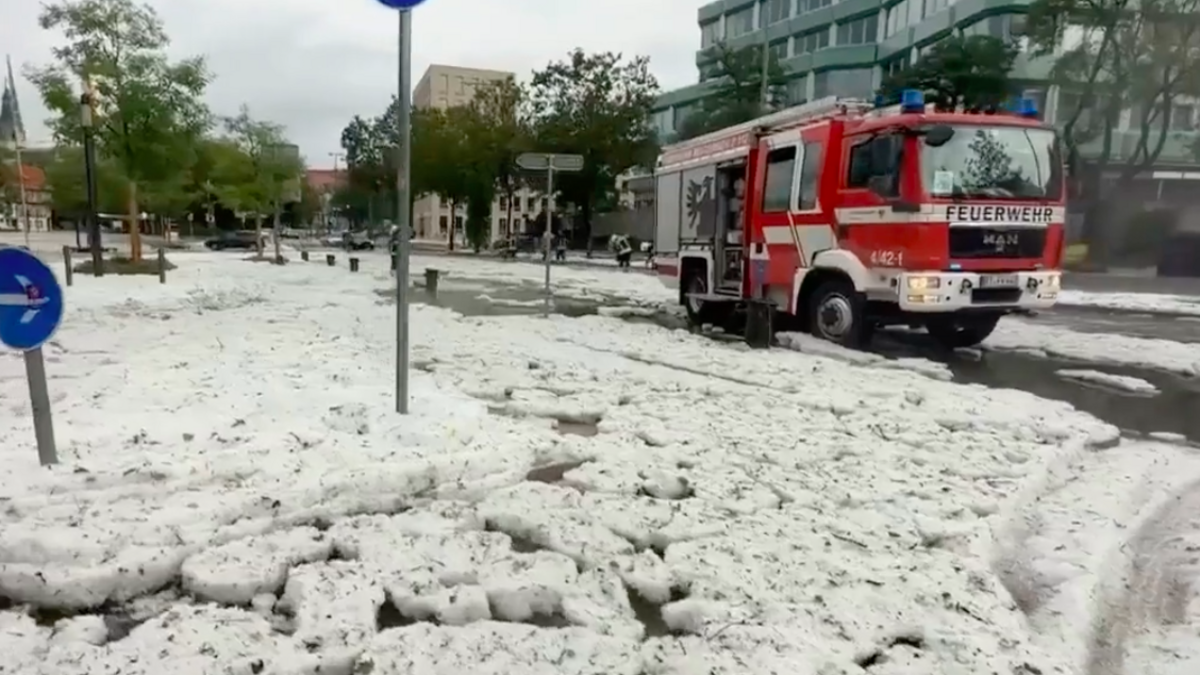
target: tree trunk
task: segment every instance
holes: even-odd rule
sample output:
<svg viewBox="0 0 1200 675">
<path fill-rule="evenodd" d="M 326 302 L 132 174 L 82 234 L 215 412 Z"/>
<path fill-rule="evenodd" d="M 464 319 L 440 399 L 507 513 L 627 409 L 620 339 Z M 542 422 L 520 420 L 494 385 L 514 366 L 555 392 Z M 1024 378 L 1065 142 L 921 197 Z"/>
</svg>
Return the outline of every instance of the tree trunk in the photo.
<svg viewBox="0 0 1200 675">
<path fill-rule="evenodd" d="M 256 211 L 254 217 L 255 221 L 256 243 L 256 255 L 260 260 L 264 254 L 262 238 L 263 233 L 262 226 L 262 214 Z"/>
<path fill-rule="evenodd" d="M 279 204 L 277 203 L 275 208 L 273 226 L 273 231 L 274 261 L 277 265 L 282 263 L 281 246 L 279 230 L 281 211 Z"/>
<path fill-rule="evenodd" d="M 586 242 L 586 258 L 591 259 L 593 255 L 593 245 L 591 233 L 591 219 L 592 205 L 590 199 L 581 204 L 580 213 L 582 219 L 583 231 Z"/>
<path fill-rule="evenodd" d="M 137 197 L 137 187 L 136 182 L 130 181 L 128 185 L 128 214 L 130 229 L 130 260 L 135 263 L 142 261 L 142 251 L 140 227 L 140 221 Z"/>
<path fill-rule="evenodd" d="M 455 242 L 457 222 L 457 216 L 456 212 L 457 208 L 457 203 L 453 201 L 450 201 L 450 213 L 448 227 L 448 251 L 455 251 Z"/>
</svg>

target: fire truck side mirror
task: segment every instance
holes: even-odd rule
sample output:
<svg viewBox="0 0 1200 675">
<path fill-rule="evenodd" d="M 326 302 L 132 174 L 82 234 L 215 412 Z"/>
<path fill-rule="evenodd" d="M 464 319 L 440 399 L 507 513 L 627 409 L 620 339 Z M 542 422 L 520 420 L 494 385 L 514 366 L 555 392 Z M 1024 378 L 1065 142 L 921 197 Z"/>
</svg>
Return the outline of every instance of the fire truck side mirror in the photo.
<svg viewBox="0 0 1200 675">
<path fill-rule="evenodd" d="M 924 142 L 927 146 L 936 148 L 944 145 L 951 140 L 955 133 L 954 128 L 945 124 L 940 124 L 929 128 L 925 135 Z"/>
</svg>

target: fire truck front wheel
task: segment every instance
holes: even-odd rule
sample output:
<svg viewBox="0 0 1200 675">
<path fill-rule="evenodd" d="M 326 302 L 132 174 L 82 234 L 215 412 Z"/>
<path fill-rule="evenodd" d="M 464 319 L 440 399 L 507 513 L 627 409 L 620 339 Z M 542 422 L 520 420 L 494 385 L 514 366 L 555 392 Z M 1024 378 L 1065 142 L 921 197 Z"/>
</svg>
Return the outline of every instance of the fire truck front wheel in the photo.
<svg viewBox="0 0 1200 675">
<path fill-rule="evenodd" d="M 689 296 L 693 294 L 703 295 L 708 293 L 704 267 L 699 267 L 691 270 L 687 278 L 684 295 L 684 304 L 689 324 L 695 327 L 706 325 L 711 325 L 723 327 L 728 313 L 723 305 L 705 301 Z"/>
<path fill-rule="evenodd" d="M 949 349 L 972 347 L 978 345 L 991 335 L 1001 318 L 1001 314 L 986 314 L 963 318 L 945 317 L 932 317 L 926 321 L 927 331 L 934 340 L 943 347 Z"/>
<path fill-rule="evenodd" d="M 862 348 L 870 339 L 872 326 L 867 319 L 865 309 L 865 301 L 848 280 L 832 279 L 822 283 L 814 292 L 808 304 L 808 323 L 810 332 L 816 337 L 851 348 Z"/>
</svg>

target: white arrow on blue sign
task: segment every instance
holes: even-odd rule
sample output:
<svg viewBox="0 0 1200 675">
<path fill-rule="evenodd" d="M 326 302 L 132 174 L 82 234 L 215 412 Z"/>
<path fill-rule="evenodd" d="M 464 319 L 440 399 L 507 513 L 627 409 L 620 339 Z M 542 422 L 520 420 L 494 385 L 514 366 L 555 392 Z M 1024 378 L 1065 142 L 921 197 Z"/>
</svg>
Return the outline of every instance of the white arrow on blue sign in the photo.
<svg viewBox="0 0 1200 675">
<path fill-rule="evenodd" d="M 33 254 L 23 249 L 3 246 L 0 250 L 0 330 L 0 342 L 11 348 L 26 351 L 37 349 L 51 339 L 61 322 L 64 310 L 64 299 L 62 289 L 52 270 Z"/>
<path fill-rule="evenodd" d="M 411 9 L 423 3 L 425 0 L 376 0 L 381 4 L 389 8 L 399 10 L 404 10 Z"/>
</svg>

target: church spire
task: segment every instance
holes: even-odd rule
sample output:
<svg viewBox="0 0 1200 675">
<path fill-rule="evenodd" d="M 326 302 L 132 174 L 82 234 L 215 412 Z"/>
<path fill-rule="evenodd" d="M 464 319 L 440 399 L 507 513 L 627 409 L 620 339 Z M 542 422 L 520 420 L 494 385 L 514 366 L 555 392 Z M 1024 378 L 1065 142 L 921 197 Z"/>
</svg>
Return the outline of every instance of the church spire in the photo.
<svg viewBox="0 0 1200 675">
<path fill-rule="evenodd" d="M 13 71 L 11 56 L 6 56 L 6 64 L 7 68 L 3 91 L 0 95 L 0 146 L 11 147 L 19 145 L 24 146 L 26 139 L 25 131 L 20 112 L 16 88 L 16 83 Z"/>
</svg>

